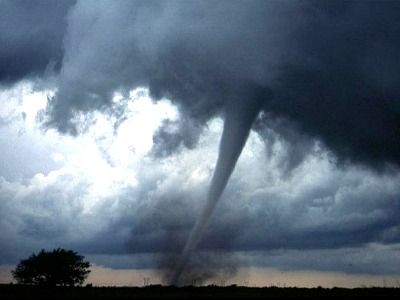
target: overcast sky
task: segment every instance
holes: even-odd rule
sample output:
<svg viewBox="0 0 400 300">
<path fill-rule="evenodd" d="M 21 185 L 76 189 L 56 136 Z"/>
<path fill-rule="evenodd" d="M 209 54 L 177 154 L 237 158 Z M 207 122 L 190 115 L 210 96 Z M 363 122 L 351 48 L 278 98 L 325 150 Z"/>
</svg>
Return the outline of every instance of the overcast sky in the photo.
<svg viewBox="0 0 400 300">
<path fill-rule="evenodd" d="M 11 265 L 41 249 L 66 248 L 78 251 L 97 265 L 115 269 L 171 269 L 171 258 L 179 254 L 205 201 L 217 159 L 224 121 L 231 111 L 236 111 L 237 127 L 242 127 L 247 110 L 258 113 L 233 173 L 189 264 L 189 276 L 213 276 L 208 269 L 223 270 L 227 278 L 238 269 L 248 267 L 271 268 L 284 271 L 330 272 L 382 276 L 400 276 L 400 49 L 400 3 L 396 1 L 0 1 L 0 187 L 0 264 Z"/>
</svg>

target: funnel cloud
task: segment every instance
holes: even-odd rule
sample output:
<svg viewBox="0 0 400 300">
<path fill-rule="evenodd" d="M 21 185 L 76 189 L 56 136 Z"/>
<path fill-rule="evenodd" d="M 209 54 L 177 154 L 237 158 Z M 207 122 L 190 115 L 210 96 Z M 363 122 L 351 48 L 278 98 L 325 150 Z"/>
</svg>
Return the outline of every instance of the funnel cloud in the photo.
<svg viewBox="0 0 400 300">
<path fill-rule="evenodd" d="M 231 106 L 227 107 L 224 120 L 224 127 L 221 139 L 217 163 L 212 178 L 205 205 L 199 215 L 187 241 L 170 282 L 171 285 L 178 285 L 180 277 L 186 266 L 191 254 L 195 251 L 196 247 L 200 240 L 210 217 L 222 194 L 233 171 L 246 141 L 253 123 L 261 107 L 262 101 L 268 97 L 268 92 L 262 91 L 258 95 L 254 94 L 250 104 L 245 105 L 243 100 L 239 101 L 232 101 Z"/>
</svg>

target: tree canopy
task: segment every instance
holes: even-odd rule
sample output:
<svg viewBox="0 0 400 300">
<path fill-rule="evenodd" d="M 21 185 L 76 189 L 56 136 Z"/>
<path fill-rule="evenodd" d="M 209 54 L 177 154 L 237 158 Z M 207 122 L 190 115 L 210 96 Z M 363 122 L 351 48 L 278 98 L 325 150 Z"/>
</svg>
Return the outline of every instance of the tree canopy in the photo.
<svg viewBox="0 0 400 300">
<path fill-rule="evenodd" d="M 12 274 L 16 281 L 21 284 L 39 285 L 54 286 L 58 285 L 69 286 L 82 285 L 85 280 L 91 271 L 89 269 L 91 265 L 88 261 L 84 261 L 84 257 L 71 250 L 67 250 L 58 248 L 50 252 L 43 249 L 37 254 L 32 254 L 29 258 L 21 260 Z"/>
</svg>

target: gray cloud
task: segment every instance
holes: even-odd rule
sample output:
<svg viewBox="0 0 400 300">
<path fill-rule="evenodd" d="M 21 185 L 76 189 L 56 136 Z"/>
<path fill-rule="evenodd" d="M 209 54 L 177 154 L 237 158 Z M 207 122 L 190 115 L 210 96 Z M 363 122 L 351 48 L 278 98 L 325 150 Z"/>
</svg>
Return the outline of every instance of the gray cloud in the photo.
<svg viewBox="0 0 400 300">
<path fill-rule="evenodd" d="M 289 41 L 290 37 L 280 36 L 274 30 L 279 27 L 277 12 L 294 9 L 286 4 L 254 2 L 248 3 L 239 2 L 229 3 L 233 7 L 227 11 L 225 3 L 171 2 L 154 1 L 142 2 L 121 2 L 116 3 L 104 2 L 96 5 L 86 2 L 79 3 L 73 8 L 69 17 L 69 31 L 65 41 L 65 52 L 59 90 L 48 109 L 50 116 L 47 123 L 57 127 L 62 131 L 76 132 L 72 119 L 76 111 L 88 111 L 94 109 L 101 109 L 109 104 L 111 95 L 115 89 L 131 88 L 138 85 L 148 87 L 155 98 L 169 97 L 181 106 L 181 110 L 191 118 L 204 122 L 211 116 L 220 111 L 221 107 L 245 87 L 263 84 L 259 79 L 255 80 L 247 68 L 260 70 L 257 77 L 270 78 L 275 72 L 270 69 L 264 71 L 262 65 L 270 66 L 278 63 L 287 51 L 273 49 L 271 45 L 276 44 L 281 40 Z M 252 30 L 248 23 L 251 19 L 256 22 L 257 30 Z M 249 56 L 243 54 L 250 49 L 257 51 Z M 236 50 L 225 53 L 225 48 L 233 46 Z M 295 21 L 291 19 L 292 26 L 288 24 L 282 27 L 296 27 Z M 269 34 L 261 31 L 265 24 L 267 29 Z"/>
<path fill-rule="evenodd" d="M 291 188 L 289 182 L 281 186 L 263 187 L 264 191 L 252 192 L 235 180 L 228 187 L 199 247 L 204 250 L 219 249 L 237 251 L 250 251 L 264 249 L 332 249 L 346 247 L 357 247 L 370 243 L 398 243 L 400 238 L 398 217 L 399 211 L 398 198 L 400 194 L 400 189 L 394 187 L 398 181 L 398 177 L 379 181 L 369 173 L 365 174 L 355 171 L 350 173 L 330 174 L 330 178 L 299 189 Z M 193 223 L 197 209 L 185 202 L 170 201 L 160 198 L 153 208 L 147 208 L 148 213 L 136 220 L 131 238 L 134 247 L 129 247 L 130 251 L 137 253 L 146 252 L 170 252 L 179 251 Z M 298 171 L 289 181 L 305 184 L 301 179 L 302 173 Z M 244 200 L 240 193 L 245 193 L 249 199 Z M 171 198 L 176 199 L 177 195 L 172 194 Z M 243 201 L 249 202 L 246 206 Z M 174 237 L 170 236 L 173 231 Z"/>
<path fill-rule="evenodd" d="M 61 62 L 63 55 L 63 39 L 66 32 L 66 22 L 65 17 L 68 10 L 76 1 L 49 1 L 45 0 L 37 1 L 0 1 L 0 42 L 2 46 L 0 50 L 0 84 L 10 84 L 29 76 L 39 76 L 52 69 L 60 70 Z"/>
<path fill-rule="evenodd" d="M 250 253 L 249 264 L 257 266 L 276 267 L 283 271 L 298 270 L 311 270 L 341 272 L 349 274 L 375 274 L 384 276 L 391 274 L 398 275 L 397 267 L 400 262 L 397 254 L 399 250 L 398 244 L 387 246 L 383 246 L 375 244 L 370 244 L 364 247 L 347 247 L 331 249 L 317 249 L 304 251 L 294 250 L 283 250 L 285 249 L 266 251 L 255 251 Z"/>
<path fill-rule="evenodd" d="M 184 116 L 177 121 L 165 120 L 162 125 L 153 136 L 153 146 L 152 153 L 157 157 L 165 157 L 170 155 L 174 152 L 178 150 L 181 145 L 189 149 L 193 149 L 197 144 L 200 135 L 202 131 L 202 124 Z"/>
</svg>

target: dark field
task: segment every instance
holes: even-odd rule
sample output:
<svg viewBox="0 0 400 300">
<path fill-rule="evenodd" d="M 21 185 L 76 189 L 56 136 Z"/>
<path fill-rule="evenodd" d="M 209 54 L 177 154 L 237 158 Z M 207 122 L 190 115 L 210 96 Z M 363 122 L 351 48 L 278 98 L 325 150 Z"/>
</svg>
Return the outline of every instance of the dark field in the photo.
<svg viewBox="0 0 400 300">
<path fill-rule="evenodd" d="M 145 287 L 65 287 L 46 288 L 35 286 L 11 285 L 0 285 L 0 299 L 11 298 L 49 298 L 53 299 L 70 298 L 148 298 L 251 298 L 302 297 L 396 297 L 400 296 L 400 288 L 357 288 L 353 289 L 335 288 L 330 289 L 322 288 L 288 288 L 268 287 L 260 288 L 229 286 L 227 287 L 211 286 L 199 287 L 181 287 L 181 288 L 156 285 Z"/>
</svg>

